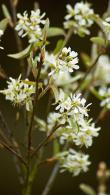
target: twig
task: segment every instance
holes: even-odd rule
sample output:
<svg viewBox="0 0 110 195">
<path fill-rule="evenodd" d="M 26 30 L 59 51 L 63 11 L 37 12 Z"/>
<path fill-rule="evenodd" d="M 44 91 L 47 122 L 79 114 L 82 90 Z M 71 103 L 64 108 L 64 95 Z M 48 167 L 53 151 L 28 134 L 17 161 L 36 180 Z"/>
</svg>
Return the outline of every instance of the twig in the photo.
<svg viewBox="0 0 110 195">
<path fill-rule="evenodd" d="M 87 77 L 93 70 L 96 65 L 97 62 L 99 58 L 102 54 L 99 54 L 97 58 L 95 60 L 91 65 L 87 72 L 86 71 L 85 75 L 80 82 L 78 86 L 74 91 L 74 93 L 80 89 L 83 83 L 86 79 Z"/>
<path fill-rule="evenodd" d="M 0 114 L 0 121 L 2 125 L 4 130 L 5 130 L 8 135 L 9 138 L 11 138 L 10 142 L 1 130 L 0 133 L 0 134 L 3 140 L 9 145 L 13 144 L 15 149 L 17 149 L 17 152 L 20 153 L 17 142 L 16 141 L 13 137 L 13 136 L 12 132 L 8 126 L 6 121 L 1 111 Z M 23 183 L 22 168 L 19 162 L 17 157 L 15 156 L 13 156 L 13 159 L 15 163 L 16 169 L 18 174 L 18 178 L 21 185 L 23 184 Z M 10 143 L 11 140 L 12 143 Z"/>
<path fill-rule="evenodd" d="M 70 28 L 68 32 L 65 37 L 64 46 L 67 44 L 71 37 L 73 33 L 73 28 Z"/>
<path fill-rule="evenodd" d="M 31 155 L 33 157 L 43 146 L 47 143 L 50 138 L 55 132 L 58 128 L 64 126 L 64 124 L 61 124 L 55 127 L 54 128 L 47 137 L 42 140 L 42 141 L 33 152 Z"/>
<path fill-rule="evenodd" d="M 59 164 L 57 162 L 55 166 L 53 169 L 49 179 L 41 195 L 47 195 L 51 189 L 52 187 L 58 172 L 59 168 Z"/>
<path fill-rule="evenodd" d="M 33 106 L 33 112 L 32 112 L 30 124 L 28 132 L 28 158 L 29 156 L 32 143 L 32 131 L 34 119 L 35 112 L 37 108 L 38 95 L 39 91 L 38 87 L 40 75 L 41 70 L 43 62 L 43 56 L 41 52 L 40 62 L 37 64 L 38 70 L 38 72 L 36 80 L 36 88 L 34 101 Z"/>
<path fill-rule="evenodd" d="M 7 145 L 7 144 L 0 140 L 0 144 L 6 149 L 16 156 L 27 168 L 27 164 L 20 154 L 19 154 L 11 147 Z"/>
<path fill-rule="evenodd" d="M 17 21 L 16 14 L 17 16 L 16 9 L 16 8 L 13 3 L 13 0 L 10 0 L 10 5 L 12 13 L 13 20 L 14 26 L 16 25 Z M 18 51 L 21 51 L 22 49 L 22 44 L 20 39 L 16 31 L 14 31 L 17 45 L 18 47 Z"/>
<path fill-rule="evenodd" d="M 12 17 L 13 21 L 13 25 L 15 28 L 17 21 L 17 16 L 16 18 L 17 12 L 16 11 L 16 7 L 13 2 L 13 0 L 8 1 L 10 2 L 11 12 L 12 10 L 12 15 L 13 19 Z M 22 51 L 23 49 L 22 43 L 16 31 L 14 30 L 15 39 L 16 39 L 17 48 L 18 52 Z M 25 74 L 24 67 L 24 60 L 21 59 L 20 61 L 20 65 L 22 70 L 22 73 Z"/>
<path fill-rule="evenodd" d="M 9 137 L 13 136 L 12 135 L 12 132 L 11 132 L 9 127 L 8 126 L 3 115 L 1 111 L 0 112 L 0 121 L 4 129 L 5 129 L 8 136 Z"/>
</svg>

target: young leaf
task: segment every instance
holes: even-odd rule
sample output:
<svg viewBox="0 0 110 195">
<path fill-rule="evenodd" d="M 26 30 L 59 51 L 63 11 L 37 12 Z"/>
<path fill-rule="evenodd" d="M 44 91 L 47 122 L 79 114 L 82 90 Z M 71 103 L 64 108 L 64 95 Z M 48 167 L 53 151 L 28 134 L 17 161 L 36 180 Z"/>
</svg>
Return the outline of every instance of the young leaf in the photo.
<svg viewBox="0 0 110 195">
<path fill-rule="evenodd" d="M 82 51 L 81 56 L 82 60 L 85 66 L 88 67 L 89 67 L 91 63 L 91 59 L 89 55 L 83 52 Z"/>
<path fill-rule="evenodd" d="M 82 185 L 81 183 L 80 188 L 86 195 L 96 195 L 96 194 L 93 188 L 92 189 L 89 185 L 83 184 Z"/>
<path fill-rule="evenodd" d="M 47 18 L 43 31 L 43 40 L 45 44 L 48 33 L 49 29 L 49 25 L 50 23 L 48 18 Z"/>
<path fill-rule="evenodd" d="M 8 19 L 6 18 L 0 21 L 0 29 L 4 31 L 6 30 L 8 23 Z"/>
<path fill-rule="evenodd" d="M 2 4 L 2 10 L 5 17 L 9 20 L 11 20 L 11 16 L 5 4 Z"/>
<path fill-rule="evenodd" d="M 60 39 L 61 40 L 58 40 L 56 47 L 54 51 L 55 56 L 61 49 L 62 49 L 64 44 L 64 40 Z"/>
<path fill-rule="evenodd" d="M 101 46 L 105 46 L 106 44 L 106 42 L 104 38 L 100 37 L 92 37 L 90 40 L 94 43 Z"/>
<path fill-rule="evenodd" d="M 52 85 L 51 84 L 51 88 L 56 101 L 57 101 L 58 97 L 58 90 L 56 86 Z"/>
<path fill-rule="evenodd" d="M 63 35 L 64 37 L 65 34 L 64 30 L 62 28 L 54 27 L 50 27 L 48 31 L 48 37 L 51 37 Z"/>
<path fill-rule="evenodd" d="M 8 54 L 9 57 L 16 59 L 22 59 L 28 56 L 31 50 L 32 46 L 33 45 L 29 45 L 27 48 L 20 52 L 15 54 Z"/>
</svg>

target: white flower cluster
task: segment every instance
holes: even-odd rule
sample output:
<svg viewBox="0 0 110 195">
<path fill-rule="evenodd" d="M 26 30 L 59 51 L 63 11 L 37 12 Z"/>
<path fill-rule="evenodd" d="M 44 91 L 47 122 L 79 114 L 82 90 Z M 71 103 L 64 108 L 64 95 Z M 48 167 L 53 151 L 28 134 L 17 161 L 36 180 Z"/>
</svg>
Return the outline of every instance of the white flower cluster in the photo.
<svg viewBox="0 0 110 195">
<path fill-rule="evenodd" d="M 0 40 L 1 42 L 1 37 L 2 37 L 4 33 L 3 30 L 0 29 Z M 0 46 L 0 49 L 2 49 L 4 48 Z"/>
<path fill-rule="evenodd" d="M 52 67 L 53 69 L 50 74 L 51 75 L 53 75 L 55 73 L 59 73 L 60 71 L 65 73 L 66 72 L 70 72 L 70 73 L 74 71 L 75 68 L 75 70 L 79 69 L 79 66 L 77 65 L 78 61 L 78 53 L 74 51 L 73 50 L 72 52 L 70 47 L 68 48 L 64 47 L 61 52 L 60 55 L 56 58 L 56 62 L 52 57 L 51 61 L 52 59 L 52 64 L 50 64 L 54 67 Z"/>
<path fill-rule="evenodd" d="M 67 13 L 68 13 L 65 17 L 64 28 L 67 29 L 73 28 L 74 33 L 83 36 L 86 34 L 90 34 L 90 31 L 88 29 L 93 23 L 92 17 L 91 17 L 94 13 L 93 9 L 90 8 L 90 4 L 88 3 L 80 2 L 75 4 L 74 8 L 69 4 L 68 3 L 66 7 L 67 9 Z"/>
<path fill-rule="evenodd" d="M 85 145 L 87 147 L 91 146 L 93 141 L 93 137 L 97 137 L 98 136 L 98 132 L 100 129 L 101 128 L 96 128 L 94 122 L 93 124 L 92 119 L 89 119 L 88 114 L 88 108 L 90 105 L 91 104 L 86 105 L 86 100 L 83 98 L 81 98 L 81 94 L 73 95 L 73 96 L 71 95 L 69 96 L 66 94 L 61 90 L 59 94 L 58 101 L 57 100 L 58 105 L 56 106 L 56 110 L 60 110 L 59 111 L 63 118 L 63 121 L 65 118 L 65 127 L 58 131 L 58 133 L 60 136 L 60 142 L 63 143 L 66 141 L 67 142 L 74 142 L 77 146 L 81 146 Z M 61 122 L 61 119 L 60 120 Z"/>
<path fill-rule="evenodd" d="M 101 102 L 101 106 L 103 107 L 107 107 L 105 108 L 110 109 L 110 88 L 107 88 L 107 86 L 102 86 L 101 88 L 100 86 L 99 93 L 102 97 L 103 99 Z"/>
<path fill-rule="evenodd" d="M 19 18 L 18 23 L 15 28 L 18 32 L 19 36 L 23 38 L 23 37 L 28 36 L 30 44 L 31 43 L 35 42 L 41 40 L 42 40 L 42 30 L 41 25 L 44 25 L 45 24 L 45 20 L 43 19 L 45 15 L 45 14 L 44 12 L 41 16 L 40 13 L 40 9 L 35 10 L 37 11 L 31 11 L 30 17 L 29 17 L 27 12 L 25 11 L 22 16 L 19 12 L 17 15 L 18 20 Z"/>
<path fill-rule="evenodd" d="M 109 84 L 110 82 L 110 60 L 109 56 L 105 55 L 101 55 L 97 63 L 96 70 L 94 74 L 94 78 L 95 77 L 94 79 L 96 80 L 96 85 L 102 85 Z"/>
<path fill-rule="evenodd" d="M 7 81 L 8 87 L 8 88 L 4 90 L 0 90 L 0 93 L 4 94 L 6 96 L 6 100 L 10 100 L 14 105 L 18 105 L 21 106 L 26 105 L 26 110 L 29 111 L 32 109 L 32 94 L 36 93 L 35 92 L 35 87 L 32 85 L 26 84 L 28 83 L 28 79 L 27 79 L 23 82 L 21 79 L 21 74 L 17 80 L 10 77 L 8 83 Z"/>
<path fill-rule="evenodd" d="M 69 150 L 69 151 L 62 152 L 61 154 L 58 154 L 58 157 L 60 161 L 61 167 L 61 172 L 68 171 L 74 175 L 72 176 L 76 176 L 78 175 L 82 172 L 87 172 L 88 170 L 88 166 L 91 164 L 89 160 L 88 161 L 89 156 L 79 152 L 74 151 L 76 150 L 70 149 Z"/>
<path fill-rule="evenodd" d="M 44 82 L 44 84 L 47 84 L 48 82 L 48 76 L 52 76 L 51 77 L 53 80 L 55 85 L 59 87 L 59 86 L 66 87 L 66 85 L 70 87 L 70 84 L 75 81 L 75 77 L 73 78 L 72 79 L 71 73 L 80 68 L 79 67 L 77 64 L 79 60 L 78 57 L 78 53 L 74 51 L 73 50 L 72 52 L 70 47 L 68 48 L 64 47 L 61 52 L 59 56 L 52 54 L 54 53 L 48 53 L 46 50 L 45 55 L 43 67 L 41 71 L 41 77 L 43 78 Z M 37 61 L 41 60 L 40 59 L 38 55 L 33 61 L 33 64 L 37 65 Z"/>
<path fill-rule="evenodd" d="M 56 124 L 62 124 L 63 126 L 58 129 L 54 135 L 56 136 L 54 137 L 59 137 L 60 143 L 63 144 L 68 142 L 73 143 L 77 146 L 81 146 L 80 147 L 84 146 L 87 148 L 91 146 L 93 142 L 93 138 L 98 136 L 99 134 L 100 127 L 95 128 L 95 123 L 91 121 L 93 120 L 91 119 L 89 119 L 88 112 L 88 108 L 90 105 L 91 104 L 86 105 L 86 100 L 83 98 L 81 98 L 81 94 L 75 95 L 72 96 L 72 95 L 69 96 L 61 90 L 60 90 L 57 102 L 56 101 L 57 105 L 56 108 L 57 112 L 53 112 L 49 114 L 47 121 L 47 128 L 43 131 L 50 131 L 54 128 Z M 38 125 L 42 126 L 40 128 L 41 130 L 44 126 L 44 123 L 43 122 Z M 42 125 L 43 123 L 43 127 Z M 46 127 L 46 123 L 45 126 Z"/>
</svg>

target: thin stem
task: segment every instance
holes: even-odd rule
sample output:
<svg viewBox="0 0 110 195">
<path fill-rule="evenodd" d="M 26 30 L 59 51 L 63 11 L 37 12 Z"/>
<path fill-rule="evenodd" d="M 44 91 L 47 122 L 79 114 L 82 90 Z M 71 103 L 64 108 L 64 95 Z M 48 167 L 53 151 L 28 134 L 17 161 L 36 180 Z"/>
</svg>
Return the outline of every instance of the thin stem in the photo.
<svg viewBox="0 0 110 195">
<path fill-rule="evenodd" d="M 91 65 L 87 72 L 86 71 L 85 75 L 80 82 L 78 86 L 74 91 L 74 93 L 79 90 L 82 86 L 84 81 L 85 81 L 88 76 L 93 70 L 96 65 L 97 62 L 99 58 L 102 54 L 99 54 L 97 58 L 95 60 Z"/>
<path fill-rule="evenodd" d="M 10 0 L 10 5 L 12 13 L 13 20 L 14 26 L 16 25 L 17 21 L 16 14 L 17 16 L 16 9 L 16 8 L 13 3 L 13 0 Z M 18 49 L 18 51 L 21 51 L 22 49 L 22 44 L 20 39 L 16 31 L 14 31 L 17 45 Z"/>
<path fill-rule="evenodd" d="M 0 144 L 6 149 L 9 151 L 18 158 L 21 162 L 22 163 L 27 167 L 27 164 L 21 155 L 16 152 L 12 147 L 8 145 L 4 142 L 0 140 Z"/>
<path fill-rule="evenodd" d="M 73 28 L 70 28 L 68 32 L 65 37 L 64 44 L 64 46 L 67 44 L 71 37 L 73 33 Z"/>
<path fill-rule="evenodd" d="M 0 121 L 3 127 L 6 131 L 8 137 L 11 137 L 12 135 L 12 131 L 11 133 L 10 129 L 7 124 L 3 115 L 1 111 L 0 112 Z"/>
<path fill-rule="evenodd" d="M 16 15 L 17 17 L 16 7 L 13 2 L 13 0 L 8 1 L 10 2 L 11 11 L 12 11 L 13 26 L 15 27 L 17 22 L 17 18 Z M 18 52 L 22 51 L 23 49 L 22 42 L 18 35 L 16 31 L 14 29 L 14 33 L 17 47 Z M 20 65 L 22 70 L 22 74 L 25 75 L 24 62 L 25 61 L 21 59 L 20 61 Z"/>
<path fill-rule="evenodd" d="M 8 139 L 3 132 L 4 131 L 0 131 L 0 134 L 5 143 L 7 143 L 7 145 L 8 145 L 15 148 L 20 155 L 20 151 L 18 145 L 18 144 L 14 138 L 13 139 L 13 135 L 12 132 L 8 126 L 6 121 L 1 111 L 0 113 L 0 121 L 2 125 L 2 126 L 6 133 L 8 137 Z M 22 185 L 24 180 L 22 174 L 22 167 L 17 157 L 15 156 L 13 156 L 13 159 L 15 163 L 16 169 L 18 174 L 18 178 L 21 185 Z"/>
<path fill-rule="evenodd" d="M 58 172 L 59 168 L 59 164 L 57 162 L 55 166 L 53 169 L 49 179 L 41 195 L 47 195 L 51 189 L 52 187 Z"/>
<path fill-rule="evenodd" d="M 33 106 L 33 111 L 31 116 L 31 120 L 28 132 L 28 153 L 29 155 L 30 151 L 32 143 L 32 134 L 33 124 L 34 120 L 35 112 L 37 108 L 38 95 L 39 91 L 38 87 L 40 75 L 41 70 L 43 62 L 43 57 L 41 52 L 41 56 L 40 61 L 37 66 L 38 68 L 38 72 L 36 80 L 36 88 L 34 101 Z"/>
<path fill-rule="evenodd" d="M 31 172 L 28 178 L 27 184 L 23 190 L 23 195 L 30 195 L 31 194 L 32 186 L 34 180 L 37 173 L 39 163 L 40 163 L 42 157 L 43 151 L 44 150 L 40 150 L 39 155 L 36 162 L 34 164 Z"/>
<path fill-rule="evenodd" d="M 58 128 L 64 126 L 61 124 L 55 127 L 54 128 L 47 137 L 45 137 L 42 141 L 33 152 L 31 156 L 33 157 L 45 144 L 46 146 L 46 144 L 50 138 L 55 132 Z"/>
</svg>

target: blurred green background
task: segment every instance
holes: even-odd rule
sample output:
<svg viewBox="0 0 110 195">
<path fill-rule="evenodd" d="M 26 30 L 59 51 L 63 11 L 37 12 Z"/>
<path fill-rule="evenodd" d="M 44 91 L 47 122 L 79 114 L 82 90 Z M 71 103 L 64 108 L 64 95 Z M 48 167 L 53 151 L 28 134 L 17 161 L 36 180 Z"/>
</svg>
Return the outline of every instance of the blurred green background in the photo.
<svg viewBox="0 0 110 195">
<path fill-rule="evenodd" d="M 100 161 L 105 161 L 110 168 L 110 117 L 109 112 L 104 122 L 100 122 L 98 125 L 102 127 L 102 129 L 98 138 L 94 140 L 93 146 L 86 151 L 90 154 L 90 156 L 92 163 L 89 172 L 88 172 L 77 177 L 73 177 L 68 173 L 62 173 L 64 174 L 59 173 L 57 177 L 54 185 L 49 195 L 80 195 L 84 194 L 80 191 L 79 186 L 80 183 L 86 183 L 93 186 L 93 187 L 97 188 L 96 170 Z M 11 155 L 3 150 L 1 150 L 0 155 L 0 195 L 20 195 L 20 188 L 15 168 L 12 159 Z M 0 64 L 5 70 L 8 76 L 12 76 L 14 77 L 19 75 L 20 68 L 19 67 L 19 62 L 11 59 L 6 56 L 7 53 L 13 53 L 17 51 L 16 42 L 14 38 L 14 32 L 8 28 L 5 33 L 2 43 L 5 47 L 5 51 L 0 51 Z M 65 7 L 67 3 L 73 4 L 79 1 L 69 0 L 39 0 L 40 7 L 42 12 L 46 12 L 47 17 L 49 17 L 51 26 L 62 26 L 62 22 L 63 22 L 66 11 Z M 3 96 L 0 96 L 0 109 L 3 113 L 6 119 L 8 124 L 13 131 L 17 134 L 19 140 L 22 140 L 23 132 L 23 127 L 24 123 L 23 116 L 21 115 L 19 123 L 15 125 L 15 119 L 16 109 L 11 106 L 10 103 L 5 101 Z M 40 195 L 45 184 L 51 172 L 52 166 L 51 167 L 43 165 L 40 169 L 37 177 L 35 183 L 34 181 L 33 195 Z M 84 51 L 90 54 L 90 47 L 91 43 L 89 41 L 89 37 L 84 38 L 82 39 L 77 36 L 73 36 L 68 44 L 77 51 Z M 107 7 L 108 0 L 91 0 L 91 2 L 96 13 L 103 14 Z M 18 9 L 17 11 L 22 13 L 25 9 L 29 11 L 33 8 L 34 0 L 19 0 Z M 90 101 L 94 102 L 91 107 L 92 111 L 91 116 L 95 119 L 99 111 L 99 102 L 97 101 L 91 96 Z M 4 2 L 10 10 L 9 0 L 0 0 L 0 7 Z M 0 79 L 0 90 L 5 86 L 5 81 L 2 79 Z M 45 103 L 40 104 L 42 108 L 41 115 L 42 115 L 45 108 Z M 93 26 L 92 34 L 96 35 L 97 28 Z M 57 39 L 54 38 L 50 47 L 54 47 Z M 3 17 L 2 10 L 0 9 L 0 19 L 4 18 Z M 110 192 L 110 186 L 109 188 L 109 194 Z"/>
</svg>

